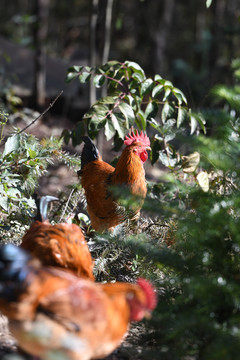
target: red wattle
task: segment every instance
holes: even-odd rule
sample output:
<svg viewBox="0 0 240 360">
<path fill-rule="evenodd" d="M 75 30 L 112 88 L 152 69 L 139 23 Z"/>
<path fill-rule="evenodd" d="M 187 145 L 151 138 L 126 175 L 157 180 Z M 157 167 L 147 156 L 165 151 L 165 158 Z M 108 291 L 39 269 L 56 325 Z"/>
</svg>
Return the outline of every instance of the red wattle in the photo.
<svg viewBox="0 0 240 360">
<path fill-rule="evenodd" d="M 148 158 L 148 156 L 147 151 L 144 151 L 140 153 L 140 158 L 142 162 L 145 162 Z"/>
</svg>

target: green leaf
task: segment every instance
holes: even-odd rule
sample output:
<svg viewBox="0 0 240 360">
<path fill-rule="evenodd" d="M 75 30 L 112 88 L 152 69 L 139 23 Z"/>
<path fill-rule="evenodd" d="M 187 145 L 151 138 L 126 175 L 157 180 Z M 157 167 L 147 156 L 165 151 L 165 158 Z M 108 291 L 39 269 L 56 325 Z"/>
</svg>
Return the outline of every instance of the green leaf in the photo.
<svg viewBox="0 0 240 360">
<path fill-rule="evenodd" d="M 144 96 L 149 93 L 152 89 L 154 85 L 154 83 L 152 79 L 149 78 L 142 82 L 140 89 L 140 92 L 141 96 Z"/>
<path fill-rule="evenodd" d="M 87 72 L 83 71 L 85 72 L 82 72 L 79 76 L 79 80 L 81 83 L 85 83 L 89 81 L 91 77 L 91 73 Z"/>
<path fill-rule="evenodd" d="M 7 140 L 5 144 L 4 150 L 3 152 L 3 156 L 5 156 L 10 153 L 19 149 L 20 143 L 20 135 L 13 135 L 15 136 L 10 136 Z"/>
<path fill-rule="evenodd" d="M 165 89 L 165 94 L 163 100 L 163 101 L 167 101 L 165 100 L 169 97 L 170 93 L 171 95 L 172 89 L 168 87 L 166 88 Z"/>
<path fill-rule="evenodd" d="M 101 75 L 98 75 L 94 76 L 93 82 L 96 88 L 101 88 L 99 87 L 103 86 L 104 83 L 106 78 L 104 77 L 106 76 Z"/>
<path fill-rule="evenodd" d="M 69 83 L 70 82 L 78 76 L 78 73 L 74 72 L 69 72 L 66 77 L 65 80 L 66 83 Z"/>
<path fill-rule="evenodd" d="M 109 111 L 109 108 L 105 105 L 97 103 L 98 104 L 93 105 L 89 112 L 83 116 L 85 117 L 83 118 L 90 118 L 88 124 L 88 129 L 90 133 L 95 136 L 99 130 L 105 126 L 107 119 L 107 115 Z"/>
<path fill-rule="evenodd" d="M 159 79 L 161 80 L 158 80 L 158 83 L 163 85 L 165 87 L 173 88 L 173 85 L 171 81 L 163 79 Z"/>
<path fill-rule="evenodd" d="M 78 216 L 79 221 L 81 221 L 87 225 L 90 225 L 90 220 L 88 216 L 86 214 L 82 213 L 78 213 L 77 218 Z"/>
<path fill-rule="evenodd" d="M 118 98 L 117 96 L 107 96 L 105 97 L 101 99 L 100 99 L 99 103 L 104 104 L 110 104 L 108 105 L 113 104 L 115 104 Z"/>
<path fill-rule="evenodd" d="M 197 152 L 195 152 L 187 156 L 183 156 L 181 157 L 182 163 L 182 168 L 185 173 L 191 173 L 195 172 L 195 171 L 199 164 L 200 160 L 200 154 Z"/>
<path fill-rule="evenodd" d="M 10 197 L 16 198 L 17 197 L 21 197 L 21 195 L 20 191 L 16 188 L 12 188 L 14 187 L 10 188 L 9 188 L 7 192 L 7 195 Z"/>
<path fill-rule="evenodd" d="M 180 126 L 186 118 L 187 116 L 187 112 L 184 108 L 180 107 L 178 108 L 177 123 L 177 128 L 181 127 Z"/>
<path fill-rule="evenodd" d="M 162 84 L 159 84 L 155 86 L 152 91 L 152 97 L 154 97 L 158 96 L 161 91 L 163 91 L 164 87 Z"/>
<path fill-rule="evenodd" d="M 165 164 L 165 166 L 170 168 L 174 168 L 174 167 L 177 163 L 177 159 L 175 158 L 170 157 L 169 155 L 164 152 L 164 150 L 159 152 L 159 159 L 164 166 Z"/>
<path fill-rule="evenodd" d="M 29 160 L 28 165 L 25 166 L 30 167 L 36 166 L 36 163 L 39 161 L 36 160 L 32 161 L 34 160 Z"/>
<path fill-rule="evenodd" d="M 197 180 L 200 186 L 204 192 L 208 192 L 209 190 L 209 180 L 208 173 L 205 171 L 201 171 L 197 176 Z"/>
<path fill-rule="evenodd" d="M 135 120 L 135 115 L 133 110 L 131 106 L 124 102 L 123 102 L 118 105 L 119 109 L 122 113 L 126 120 L 126 128 L 129 128 L 134 124 Z"/>
<path fill-rule="evenodd" d="M 6 212 L 8 209 L 8 197 L 6 196 L 2 196 L 1 194 L 0 199 L 0 205 Z"/>
<path fill-rule="evenodd" d="M 146 108 L 145 112 L 145 116 L 147 120 L 148 120 L 155 117 L 157 114 L 158 110 L 158 106 L 156 102 L 154 101 L 150 102 L 149 102 Z"/>
<path fill-rule="evenodd" d="M 150 118 L 148 121 L 152 127 L 158 131 L 159 133 L 163 134 L 162 128 L 161 130 L 159 123 L 153 118 Z"/>
<path fill-rule="evenodd" d="M 195 114 L 191 113 L 190 115 L 191 127 L 191 136 L 195 131 L 196 129 L 198 124 L 200 125 L 204 133 L 206 133 L 206 129 L 204 123 L 205 125 L 205 120 L 201 114 Z"/>
<path fill-rule="evenodd" d="M 131 67 L 132 73 L 132 78 L 137 80 L 137 81 L 141 82 L 145 80 L 145 74 L 142 68 L 137 63 L 129 61 L 125 61 L 125 63 L 130 69 Z"/>
<path fill-rule="evenodd" d="M 193 114 L 190 114 L 190 124 L 191 130 L 190 134 L 192 135 L 195 131 L 197 127 L 198 122 L 196 118 Z"/>
<path fill-rule="evenodd" d="M 112 61 L 108 61 L 105 65 L 108 65 L 109 67 L 116 66 L 116 65 L 121 66 L 121 63 L 120 62 L 115 60 L 110 60 Z"/>
<path fill-rule="evenodd" d="M 198 119 L 198 122 L 202 129 L 204 133 L 205 135 L 206 133 L 206 129 L 205 124 L 206 122 L 202 115 L 203 114 L 198 114 L 197 121 Z"/>
<path fill-rule="evenodd" d="M 115 135 L 115 131 L 112 121 L 108 120 L 107 121 L 104 128 L 104 132 L 107 139 L 108 140 L 109 140 Z"/>
<path fill-rule="evenodd" d="M 72 71 L 73 70 L 78 73 L 81 72 L 84 67 L 85 66 L 79 66 L 75 65 L 72 67 Z"/>
<path fill-rule="evenodd" d="M 75 142 L 74 140 L 75 145 L 73 146 L 76 146 L 80 144 L 81 144 L 82 140 L 82 137 L 85 133 L 85 126 L 83 121 L 78 121 L 80 122 L 77 122 L 75 129 Z"/>
<path fill-rule="evenodd" d="M 154 81 L 157 81 L 162 80 L 162 77 L 158 74 L 157 73 L 154 77 Z"/>
<path fill-rule="evenodd" d="M 62 132 L 61 137 L 65 138 L 64 139 L 65 144 L 67 145 L 68 144 L 71 137 L 69 131 L 66 129 L 65 128 Z"/>
<path fill-rule="evenodd" d="M 139 128 L 145 131 L 146 130 L 146 126 L 147 124 L 145 115 L 143 111 L 141 110 L 140 109 L 136 116 L 136 122 Z"/>
<path fill-rule="evenodd" d="M 209 8 L 211 6 L 212 0 L 206 0 L 206 7 Z"/>
<path fill-rule="evenodd" d="M 102 128 L 105 126 L 107 120 L 106 119 L 106 118 L 100 120 L 98 116 L 97 115 L 96 113 L 90 120 L 88 124 L 88 128 L 90 133 L 93 132 L 97 132 Z"/>
<path fill-rule="evenodd" d="M 152 148 L 151 156 L 151 160 L 152 166 L 159 158 L 159 153 L 162 148 L 162 139 L 159 139 L 155 137 L 154 138 L 151 144 L 151 150 Z"/>
<path fill-rule="evenodd" d="M 111 118 L 113 125 L 114 129 L 118 132 L 119 137 L 122 139 L 124 139 L 125 134 L 125 130 L 122 126 L 120 121 L 119 123 L 119 120 L 117 116 L 118 115 L 113 113 L 111 114 Z"/>
<path fill-rule="evenodd" d="M 173 115 L 174 111 L 174 107 L 167 102 L 166 102 L 163 107 L 162 112 L 161 118 L 162 118 L 163 123 L 165 123 L 167 119 L 168 119 Z"/>
<path fill-rule="evenodd" d="M 28 149 L 27 152 L 28 156 L 32 159 L 36 157 L 37 154 L 35 153 L 37 152 L 31 149 Z"/>
<path fill-rule="evenodd" d="M 175 95 L 178 100 L 178 104 L 181 105 L 183 101 L 187 106 L 187 100 L 185 96 L 182 91 L 176 88 L 175 87 L 172 91 L 174 95 Z"/>
</svg>

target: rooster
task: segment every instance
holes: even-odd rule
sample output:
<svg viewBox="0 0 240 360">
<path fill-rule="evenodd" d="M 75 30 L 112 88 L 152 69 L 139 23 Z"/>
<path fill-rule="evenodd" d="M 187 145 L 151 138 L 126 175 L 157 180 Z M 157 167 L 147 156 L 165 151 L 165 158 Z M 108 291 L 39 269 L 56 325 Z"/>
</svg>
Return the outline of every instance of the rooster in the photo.
<svg viewBox="0 0 240 360">
<path fill-rule="evenodd" d="M 86 360 L 105 357 L 118 347 L 127 331 L 130 321 L 140 321 L 156 307 L 157 301 L 155 290 L 147 280 L 140 278 L 136 284 L 122 283 L 115 283 L 103 284 L 80 278 L 62 269 L 50 267 L 43 267 L 38 259 L 33 258 L 21 248 L 10 244 L 0 246 L 0 311 L 8 317 L 10 330 L 18 342 L 20 348 L 30 355 L 36 356 L 43 360 L 61 359 L 68 360 Z"/>
<path fill-rule="evenodd" d="M 141 130 L 140 134 L 132 128 L 130 133 L 125 138 L 124 144 L 126 145 L 117 163 L 116 168 L 103 161 L 96 147 L 90 138 L 86 136 L 83 137 L 84 145 L 81 156 L 81 168 L 78 174 L 81 178 L 81 183 L 85 191 L 87 206 L 87 210 L 91 220 L 92 227 L 97 231 L 101 232 L 106 230 L 110 230 L 124 221 L 128 217 L 132 218 L 137 218 L 147 193 L 147 189 L 143 164 L 148 158 L 147 150 L 150 150 L 150 140 Z M 112 193 L 111 188 L 120 186 L 120 192 L 126 188 L 133 198 L 133 201 L 129 210 L 123 209 L 118 200 Z"/>
<path fill-rule="evenodd" d="M 77 225 L 73 224 L 62 223 L 54 225 L 50 224 L 47 218 L 47 208 L 50 201 L 59 200 L 55 197 L 49 196 L 43 196 L 40 201 L 40 208 L 38 211 L 37 218 L 41 218 L 43 221 L 35 221 L 23 237 L 21 247 L 29 252 L 40 260 L 43 265 L 50 266 L 56 266 L 64 268 L 74 272 L 77 276 L 89 279 L 94 280 L 93 269 L 93 262 L 87 243 L 81 230 Z"/>
</svg>

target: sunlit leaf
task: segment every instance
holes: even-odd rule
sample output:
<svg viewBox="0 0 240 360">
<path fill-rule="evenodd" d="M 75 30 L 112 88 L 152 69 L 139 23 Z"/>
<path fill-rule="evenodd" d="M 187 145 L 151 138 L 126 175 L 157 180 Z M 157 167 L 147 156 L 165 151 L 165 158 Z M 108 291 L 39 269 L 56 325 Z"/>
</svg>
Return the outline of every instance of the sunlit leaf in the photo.
<svg viewBox="0 0 240 360">
<path fill-rule="evenodd" d="M 10 197 L 20 197 L 21 195 L 20 191 L 16 188 L 12 188 L 14 187 L 10 188 L 9 188 L 7 192 L 7 195 Z"/>
<path fill-rule="evenodd" d="M 206 0 L 206 7 L 209 8 L 211 6 L 212 0 Z"/>
<path fill-rule="evenodd" d="M 159 159 L 164 166 L 165 164 L 165 166 L 170 168 L 174 168 L 174 167 L 177 163 L 177 159 L 175 158 L 170 157 L 170 156 L 163 151 L 160 151 L 159 154 Z"/>
<path fill-rule="evenodd" d="M 157 73 L 154 77 L 154 81 L 162 80 L 162 77 L 158 74 Z"/>
<path fill-rule="evenodd" d="M 141 84 L 141 88 L 140 92 L 142 96 L 143 96 L 150 92 L 152 89 L 154 85 L 154 83 L 152 79 L 149 78 L 147 79 Z"/>
<path fill-rule="evenodd" d="M 103 86 L 104 83 L 106 78 L 104 77 L 106 76 L 100 75 L 96 75 L 95 77 L 94 75 L 93 82 L 95 86 L 95 87 L 100 88 L 102 86 Z"/>
<path fill-rule="evenodd" d="M 20 139 L 19 135 L 13 135 L 8 138 L 5 144 L 4 150 L 3 152 L 3 156 L 5 156 L 10 153 L 14 151 L 17 151 L 19 147 L 20 143 Z"/>
<path fill-rule="evenodd" d="M 209 177 L 207 172 L 205 171 L 201 171 L 197 176 L 197 180 L 200 186 L 204 192 L 208 192 L 209 188 Z"/>
<path fill-rule="evenodd" d="M 0 198 L 0 205 L 6 212 L 8 209 L 8 197 L 6 196 L 1 195 Z"/>
<path fill-rule="evenodd" d="M 125 134 L 125 130 L 122 126 L 120 122 L 118 120 L 117 114 L 112 113 L 111 115 L 111 119 L 113 124 L 114 129 L 117 131 L 120 138 L 124 139 Z"/>
<path fill-rule="evenodd" d="M 69 83 L 70 82 L 78 76 L 78 73 L 74 72 L 69 72 L 66 77 L 65 80 L 66 83 Z"/>
<path fill-rule="evenodd" d="M 184 108 L 180 107 L 178 108 L 177 123 L 177 128 L 179 128 L 182 123 L 183 123 L 187 116 L 187 112 Z"/>
<path fill-rule="evenodd" d="M 85 83 L 89 81 L 91 77 L 91 74 L 88 72 L 84 72 L 86 71 L 82 72 L 79 76 L 79 80 L 81 83 Z"/>
<path fill-rule="evenodd" d="M 36 157 L 36 151 L 32 150 L 33 149 L 28 149 L 27 152 L 29 157 L 32 159 Z"/>
<path fill-rule="evenodd" d="M 146 129 L 147 122 L 146 121 L 145 115 L 143 111 L 139 110 L 139 112 L 137 114 L 136 118 L 136 122 L 139 128 L 145 131 Z"/>
<path fill-rule="evenodd" d="M 166 89 L 165 87 L 165 94 L 163 100 L 164 101 L 166 101 L 167 97 L 168 98 L 172 91 L 171 89 L 167 87 Z"/>
<path fill-rule="evenodd" d="M 140 66 L 140 65 L 134 62 L 128 61 L 126 61 L 125 64 L 130 68 L 133 70 L 132 77 L 137 80 L 141 82 L 142 81 L 145 79 L 145 75 L 144 71 Z"/>
<path fill-rule="evenodd" d="M 99 102 L 102 104 L 115 104 L 118 98 L 117 96 L 105 96 L 107 97 L 103 97 Z"/>
<path fill-rule="evenodd" d="M 174 111 L 174 107 L 170 104 L 167 102 L 166 102 L 163 107 L 161 116 L 163 123 L 173 115 Z"/>
<path fill-rule="evenodd" d="M 104 128 L 104 132 L 107 139 L 108 140 L 110 140 L 115 134 L 115 129 L 113 125 L 112 121 L 108 120 L 107 121 Z"/>
<path fill-rule="evenodd" d="M 190 114 L 190 119 L 191 133 L 190 131 L 191 135 L 196 131 L 198 122 L 196 118 L 193 114 Z"/>
<path fill-rule="evenodd" d="M 184 102 L 187 106 L 187 100 L 185 96 L 182 91 L 176 88 L 173 89 L 173 94 L 175 95 L 178 100 L 179 105 L 183 104 L 181 103 Z"/>
<path fill-rule="evenodd" d="M 134 124 L 135 119 L 135 115 L 133 110 L 131 106 L 128 104 L 124 102 L 123 102 L 119 104 L 119 109 L 122 113 L 126 120 L 126 127 L 128 128 L 132 125 Z"/>
<path fill-rule="evenodd" d="M 164 90 L 164 86 L 161 84 L 159 84 L 155 86 L 152 91 L 152 97 L 154 97 L 158 96 L 160 92 Z"/>
<path fill-rule="evenodd" d="M 181 157 L 182 163 L 182 168 L 185 173 L 192 173 L 195 171 L 199 164 L 200 160 L 200 154 L 197 152 L 195 152 L 187 156 L 183 156 Z"/>
<path fill-rule="evenodd" d="M 157 114 L 158 110 L 158 106 L 156 102 L 154 101 L 150 101 L 152 102 L 149 102 L 147 106 L 145 111 L 145 115 L 146 119 L 154 118 Z"/>
</svg>

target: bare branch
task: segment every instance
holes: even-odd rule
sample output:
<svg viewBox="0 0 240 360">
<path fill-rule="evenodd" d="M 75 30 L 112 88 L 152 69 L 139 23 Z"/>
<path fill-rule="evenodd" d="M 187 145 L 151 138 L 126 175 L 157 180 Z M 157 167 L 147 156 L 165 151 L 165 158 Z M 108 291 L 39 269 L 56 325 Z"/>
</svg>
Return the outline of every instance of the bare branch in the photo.
<svg viewBox="0 0 240 360">
<path fill-rule="evenodd" d="M 55 98 L 52 103 L 50 103 L 48 107 L 36 118 L 28 125 L 24 128 L 22 129 L 18 132 L 15 134 L 20 134 L 30 127 L 31 126 L 38 120 L 46 114 L 50 109 L 51 108 L 52 108 L 55 103 L 62 94 L 63 92 L 63 90 L 60 91 L 60 92 Z"/>
</svg>

